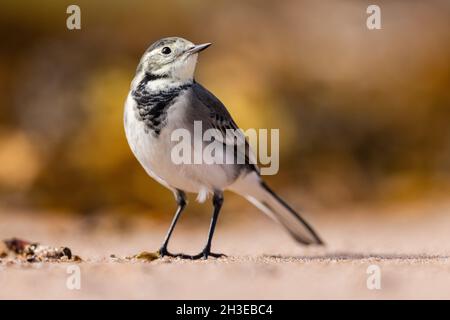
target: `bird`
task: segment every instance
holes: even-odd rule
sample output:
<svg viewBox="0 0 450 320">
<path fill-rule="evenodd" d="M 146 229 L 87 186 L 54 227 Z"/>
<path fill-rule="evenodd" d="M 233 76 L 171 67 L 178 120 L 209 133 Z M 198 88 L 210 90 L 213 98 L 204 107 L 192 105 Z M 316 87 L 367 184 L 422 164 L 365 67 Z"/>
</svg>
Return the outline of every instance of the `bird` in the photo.
<svg viewBox="0 0 450 320">
<path fill-rule="evenodd" d="M 206 259 L 210 257 L 219 258 L 226 255 L 211 251 L 212 241 L 217 222 L 224 200 L 224 191 L 230 191 L 241 195 L 284 227 L 295 240 L 304 245 L 323 245 L 324 243 L 314 229 L 293 209 L 264 182 L 249 145 L 236 123 L 222 102 L 202 85 L 195 80 L 194 75 L 199 53 L 209 47 L 212 43 L 196 44 L 180 37 L 167 37 L 154 42 L 143 54 L 137 67 L 124 107 L 124 124 L 126 137 L 132 152 L 148 175 L 173 192 L 177 203 L 177 208 L 161 247 L 158 252 L 161 257 L 167 256 L 188 259 Z M 215 142 L 223 145 L 223 157 L 230 157 L 229 150 L 235 150 L 245 161 L 233 163 L 174 163 L 171 151 L 176 143 L 171 136 L 174 131 L 180 129 L 194 132 L 194 122 L 201 122 L 203 133 L 210 128 L 222 132 L 235 129 L 245 148 L 235 148 L 238 142 L 224 138 Z M 187 193 L 197 193 L 197 199 L 201 202 L 212 196 L 213 210 L 206 243 L 200 254 L 192 255 L 181 253 L 173 254 L 168 249 L 169 241 L 176 225 L 187 204 Z"/>
</svg>

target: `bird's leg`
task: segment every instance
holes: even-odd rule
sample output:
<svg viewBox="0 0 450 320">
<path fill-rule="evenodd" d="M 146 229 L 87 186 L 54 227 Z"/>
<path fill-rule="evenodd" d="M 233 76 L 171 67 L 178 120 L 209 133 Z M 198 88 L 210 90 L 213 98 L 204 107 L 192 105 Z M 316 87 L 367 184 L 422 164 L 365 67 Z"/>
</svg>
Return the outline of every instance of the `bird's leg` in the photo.
<svg viewBox="0 0 450 320">
<path fill-rule="evenodd" d="M 168 256 L 175 257 L 180 256 L 177 254 L 171 254 L 167 249 L 169 241 L 174 229 L 177 222 L 179 218 L 187 203 L 186 200 L 186 196 L 184 192 L 180 190 L 177 189 L 175 193 L 176 200 L 178 205 L 176 212 L 170 226 L 165 238 L 163 244 L 159 250 L 159 253 L 161 257 Z"/>
<path fill-rule="evenodd" d="M 205 247 L 202 252 L 196 255 L 192 256 L 183 255 L 179 255 L 179 257 L 189 259 L 194 259 L 194 260 L 203 258 L 206 259 L 210 256 L 217 258 L 223 257 L 226 255 L 222 254 L 212 253 L 211 250 L 211 244 L 217 221 L 223 202 L 223 192 L 215 192 L 213 197 L 213 201 L 214 209 L 212 217 L 208 235 L 208 239 Z"/>
<path fill-rule="evenodd" d="M 220 254 L 214 253 L 211 252 L 211 245 L 218 217 L 222 206 L 224 201 L 222 192 L 215 192 L 213 198 L 213 203 L 214 209 L 212 217 L 209 231 L 208 235 L 208 239 L 205 247 L 202 252 L 198 255 L 195 257 L 207 259 L 210 256 L 217 258 L 225 256 L 224 254 Z"/>
</svg>

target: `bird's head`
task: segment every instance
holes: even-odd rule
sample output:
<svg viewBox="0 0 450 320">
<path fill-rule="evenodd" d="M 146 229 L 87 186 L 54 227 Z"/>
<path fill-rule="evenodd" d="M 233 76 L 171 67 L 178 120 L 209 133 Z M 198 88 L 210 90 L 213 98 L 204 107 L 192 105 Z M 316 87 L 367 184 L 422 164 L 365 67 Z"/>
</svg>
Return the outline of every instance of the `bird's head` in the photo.
<svg viewBox="0 0 450 320">
<path fill-rule="evenodd" d="M 182 81 L 188 81 L 193 79 L 198 53 L 211 45 L 211 43 L 196 45 L 189 41 L 178 37 L 172 37 L 168 38 L 164 38 L 153 43 L 146 51 L 142 57 L 136 72 L 142 72 L 149 73 L 156 76 Z"/>
</svg>

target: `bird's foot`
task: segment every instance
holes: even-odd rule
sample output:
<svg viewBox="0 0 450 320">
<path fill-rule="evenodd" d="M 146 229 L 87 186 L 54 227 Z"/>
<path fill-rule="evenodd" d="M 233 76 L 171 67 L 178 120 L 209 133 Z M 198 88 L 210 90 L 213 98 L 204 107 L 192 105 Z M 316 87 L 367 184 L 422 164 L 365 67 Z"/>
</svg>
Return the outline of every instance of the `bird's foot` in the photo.
<svg viewBox="0 0 450 320">
<path fill-rule="evenodd" d="M 170 253 L 167 249 L 168 248 L 164 246 L 162 247 L 158 250 L 158 253 L 161 258 L 166 256 L 169 257 L 173 257 L 175 258 L 180 256 L 180 254 L 174 254 Z"/>
<path fill-rule="evenodd" d="M 166 256 L 169 257 L 190 260 L 208 259 L 210 257 L 217 258 L 228 257 L 224 254 L 218 253 L 214 253 L 209 250 L 205 249 L 203 251 L 196 255 L 189 255 L 181 253 L 177 254 L 173 254 L 168 251 L 166 247 L 162 246 L 158 251 L 158 253 L 161 258 Z"/>
<path fill-rule="evenodd" d="M 180 254 L 176 256 L 182 259 L 195 260 L 203 259 L 206 260 L 210 257 L 217 258 L 228 257 L 224 254 L 218 253 L 214 253 L 208 250 L 203 250 L 203 251 L 196 255 L 190 255 Z"/>
<path fill-rule="evenodd" d="M 205 257 L 207 258 L 209 256 L 215 258 L 225 258 L 228 256 L 226 255 L 221 253 L 217 253 L 209 252 L 208 256 Z"/>
</svg>

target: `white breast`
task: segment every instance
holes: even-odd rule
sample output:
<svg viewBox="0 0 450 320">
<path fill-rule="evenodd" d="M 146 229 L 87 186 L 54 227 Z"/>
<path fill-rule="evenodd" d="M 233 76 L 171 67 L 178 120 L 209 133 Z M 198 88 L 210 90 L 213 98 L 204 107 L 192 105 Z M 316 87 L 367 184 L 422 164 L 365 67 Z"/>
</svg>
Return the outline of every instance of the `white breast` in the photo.
<svg viewBox="0 0 450 320">
<path fill-rule="evenodd" d="M 160 183 L 172 190 L 179 189 L 188 192 L 199 193 L 199 200 L 204 200 L 207 194 L 217 190 L 222 190 L 228 186 L 233 181 L 229 181 L 229 175 L 221 165 L 213 165 L 175 164 L 171 158 L 171 152 L 172 148 L 177 142 L 171 140 L 171 134 L 174 129 L 181 128 L 188 128 L 192 127 L 186 123 L 185 117 L 187 98 L 187 92 L 179 96 L 176 101 L 167 111 L 167 125 L 161 131 L 160 135 L 157 138 L 150 133 L 145 132 L 144 123 L 138 119 L 135 110 L 135 102 L 129 94 L 125 106 L 124 122 L 126 135 L 129 144 L 133 153 L 148 174 Z"/>
</svg>

